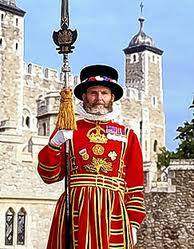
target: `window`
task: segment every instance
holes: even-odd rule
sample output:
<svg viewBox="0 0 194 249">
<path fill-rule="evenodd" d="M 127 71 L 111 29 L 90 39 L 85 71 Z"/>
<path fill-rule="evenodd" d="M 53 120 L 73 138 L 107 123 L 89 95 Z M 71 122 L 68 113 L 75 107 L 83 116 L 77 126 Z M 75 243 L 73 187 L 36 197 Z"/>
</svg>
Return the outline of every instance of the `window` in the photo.
<svg viewBox="0 0 194 249">
<path fill-rule="evenodd" d="M 18 44 L 17 42 L 15 46 L 16 50 L 18 50 Z"/>
<path fill-rule="evenodd" d="M 4 20 L 4 14 L 1 14 L 1 22 L 5 21 Z"/>
<path fill-rule="evenodd" d="M 3 41 L 1 37 L 0 39 L 0 47 L 2 47 L 3 43 Z"/>
<path fill-rule="evenodd" d="M 137 60 L 136 54 L 134 54 L 133 57 L 133 62 L 136 62 Z"/>
<path fill-rule="evenodd" d="M 137 63 L 139 59 L 139 54 L 138 53 L 134 53 L 130 55 L 130 63 Z"/>
<path fill-rule="evenodd" d="M 16 18 L 16 26 L 18 26 L 19 22 L 18 18 Z"/>
<path fill-rule="evenodd" d="M 153 147 L 154 152 L 157 152 L 157 147 L 158 143 L 156 139 L 154 142 L 154 149 Z"/>
<path fill-rule="evenodd" d="M 30 75 L 32 72 L 32 64 L 28 64 L 27 69 L 27 71 Z"/>
<path fill-rule="evenodd" d="M 25 120 L 25 124 L 29 129 L 30 127 L 30 117 L 28 115 Z"/>
<path fill-rule="evenodd" d="M 49 77 L 48 68 L 46 68 L 44 72 L 44 77 L 47 78 Z"/>
<path fill-rule="evenodd" d="M 30 111 L 27 109 L 23 109 L 22 123 L 22 127 L 27 128 L 27 129 L 31 127 L 31 117 L 30 119 L 31 116 Z"/>
<path fill-rule="evenodd" d="M 24 245 L 25 243 L 25 226 L 26 216 L 26 212 L 24 208 L 21 208 L 19 212 L 18 211 L 17 220 L 17 245 Z"/>
<path fill-rule="evenodd" d="M 46 123 L 43 123 L 43 136 L 46 136 L 47 135 L 46 128 Z"/>
<path fill-rule="evenodd" d="M 143 123 L 144 122 L 140 121 L 140 142 L 142 145 L 142 141 L 143 127 Z"/>
<path fill-rule="evenodd" d="M 11 207 L 7 210 L 5 220 L 5 245 L 13 245 L 13 241 L 14 225 L 14 212 L 12 208 Z"/>
<path fill-rule="evenodd" d="M 145 141 L 145 151 L 147 151 L 147 141 Z"/>
<path fill-rule="evenodd" d="M 157 108 L 155 107 L 157 107 L 157 97 L 156 96 L 152 96 L 152 103 L 153 107 Z"/>
</svg>

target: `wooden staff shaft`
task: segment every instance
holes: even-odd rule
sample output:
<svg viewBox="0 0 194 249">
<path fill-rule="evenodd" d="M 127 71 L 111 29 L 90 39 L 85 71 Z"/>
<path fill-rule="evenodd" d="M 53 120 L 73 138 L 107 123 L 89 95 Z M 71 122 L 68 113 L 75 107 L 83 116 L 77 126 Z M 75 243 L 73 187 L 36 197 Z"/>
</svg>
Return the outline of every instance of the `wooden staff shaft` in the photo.
<svg viewBox="0 0 194 249">
<path fill-rule="evenodd" d="M 66 218 L 65 216 L 66 222 L 66 249 L 70 249 L 74 248 L 72 246 L 73 241 L 72 240 L 72 213 L 70 197 L 70 180 L 71 160 L 70 158 L 71 154 L 71 144 L 70 140 L 67 140 L 66 143 L 66 156 L 65 154 L 66 168 L 65 184 L 66 198 L 66 205 L 65 210 L 66 208 Z"/>
</svg>

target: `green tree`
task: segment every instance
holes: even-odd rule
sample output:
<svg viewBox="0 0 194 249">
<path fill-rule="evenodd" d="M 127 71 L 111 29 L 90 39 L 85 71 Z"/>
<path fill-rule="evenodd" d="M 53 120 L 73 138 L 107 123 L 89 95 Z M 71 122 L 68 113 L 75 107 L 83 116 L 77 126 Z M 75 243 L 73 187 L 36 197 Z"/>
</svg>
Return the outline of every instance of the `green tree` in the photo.
<svg viewBox="0 0 194 249">
<path fill-rule="evenodd" d="M 162 147 L 161 149 L 160 147 L 160 153 L 157 154 L 157 160 L 158 158 L 157 164 L 157 168 L 160 170 L 163 166 L 165 167 L 169 166 L 170 161 L 172 152 L 169 151 L 169 149 L 168 151 L 166 147 Z"/>
<path fill-rule="evenodd" d="M 187 122 L 184 122 L 183 126 L 178 127 L 176 131 L 179 133 L 175 139 L 179 140 L 180 141 L 178 146 L 175 151 L 176 152 L 172 152 L 168 150 L 164 147 L 160 149 L 162 151 L 161 152 L 157 154 L 158 158 L 157 165 L 158 169 L 160 169 L 164 166 L 165 167 L 169 166 L 170 160 L 173 159 L 194 159 L 194 119 L 192 119 L 191 122 L 185 121 Z"/>
<path fill-rule="evenodd" d="M 178 136 L 175 138 L 180 140 L 180 142 L 177 149 L 176 150 L 176 155 L 178 159 L 194 159 L 194 119 L 192 119 L 191 122 L 186 121 L 182 127 L 181 126 L 177 128 L 177 132 L 179 132 Z"/>
</svg>

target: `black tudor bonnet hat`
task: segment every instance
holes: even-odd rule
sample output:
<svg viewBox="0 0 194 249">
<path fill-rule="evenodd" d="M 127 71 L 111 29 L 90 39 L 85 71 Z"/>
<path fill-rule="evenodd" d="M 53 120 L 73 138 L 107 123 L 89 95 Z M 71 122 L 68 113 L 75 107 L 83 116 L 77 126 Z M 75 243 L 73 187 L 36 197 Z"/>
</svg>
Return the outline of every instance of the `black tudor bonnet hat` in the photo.
<svg viewBox="0 0 194 249">
<path fill-rule="evenodd" d="M 117 82 L 118 78 L 118 74 L 117 70 L 109 66 L 105 65 L 93 65 L 85 67 L 81 70 L 80 75 L 80 79 L 81 83 L 76 86 L 75 85 L 74 92 L 75 96 L 79 99 L 82 100 L 82 94 L 86 92 L 89 87 L 101 85 L 110 88 L 112 93 L 115 97 L 115 101 L 119 100 L 123 95 L 123 89 Z"/>
</svg>

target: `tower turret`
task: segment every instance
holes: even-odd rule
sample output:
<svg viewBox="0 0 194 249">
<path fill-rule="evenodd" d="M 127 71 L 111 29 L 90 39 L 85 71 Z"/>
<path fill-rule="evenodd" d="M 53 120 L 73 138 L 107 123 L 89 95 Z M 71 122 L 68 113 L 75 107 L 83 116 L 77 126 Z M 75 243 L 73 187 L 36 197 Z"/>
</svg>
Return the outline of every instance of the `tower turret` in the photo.
<svg viewBox="0 0 194 249">
<path fill-rule="evenodd" d="M 139 136 L 142 147 L 144 162 L 152 162 L 156 161 L 157 152 L 159 152 L 159 148 L 165 146 L 165 120 L 163 106 L 163 97 L 162 74 L 162 57 L 163 51 L 155 46 L 154 40 L 143 31 L 144 17 L 139 17 L 140 27 L 138 32 L 130 41 L 128 47 L 124 49 L 125 56 L 125 97 L 122 103 L 122 113 L 125 123 L 134 129 Z M 150 171 L 154 172 L 156 169 L 152 165 Z M 153 178 L 153 172 L 151 178 Z"/>
<path fill-rule="evenodd" d="M 0 131 L 4 131 L 15 132 L 15 129 L 19 131 L 19 127 L 22 122 L 21 107 L 22 109 L 23 80 L 23 67 L 24 33 L 23 35 L 24 27 L 24 18 L 25 12 L 16 6 L 15 0 L 0 0 Z"/>
</svg>

